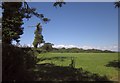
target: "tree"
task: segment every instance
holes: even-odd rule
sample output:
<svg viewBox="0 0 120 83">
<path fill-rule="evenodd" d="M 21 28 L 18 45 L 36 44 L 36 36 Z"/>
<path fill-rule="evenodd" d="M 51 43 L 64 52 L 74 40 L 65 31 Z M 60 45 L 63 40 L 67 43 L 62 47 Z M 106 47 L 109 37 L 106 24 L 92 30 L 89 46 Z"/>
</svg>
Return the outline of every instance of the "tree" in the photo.
<svg viewBox="0 0 120 83">
<path fill-rule="evenodd" d="M 33 15 L 34 15 L 42 20 L 41 21 L 45 22 L 45 23 L 49 21 L 49 19 L 44 17 L 44 15 L 42 14 L 37 13 L 35 10 L 35 8 L 30 8 L 28 4 L 25 2 L 3 2 L 2 5 L 3 12 L 2 25 L 2 42 L 5 42 L 2 45 L 3 49 L 2 54 L 3 54 L 2 61 L 3 66 L 2 67 L 3 71 L 2 72 L 3 76 L 2 81 L 4 82 L 9 81 L 7 82 L 12 81 L 10 82 L 23 81 L 34 80 L 35 77 L 32 74 L 29 70 L 34 67 L 38 60 L 37 59 L 34 54 L 36 54 L 31 49 L 27 51 L 25 50 L 26 48 L 24 50 L 18 47 L 12 45 L 11 46 L 12 41 L 16 41 L 18 44 L 20 40 L 19 41 L 20 35 L 24 34 L 23 33 L 23 27 L 21 27 L 23 24 L 23 18 L 27 18 L 28 19 Z M 0 20 L 1 22 L 1 17 Z M 0 6 L 1 8 L 1 4 Z M 1 24 L 0 26 L 1 28 Z M 9 43 L 10 45 L 8 45 Z M 36 32 L 37 34 L 37 31 Z"/>
<path fill-rule="evenodd" d="M 42 25 L 41 27 L 39 22 L 36 27 L 37 27 L 34 33 L 35 35 L 35 37 L 33 42 L 33 46 L 36 48 L 39 46 L 37 45 L 41 45 L 40 44 L 45 42 L 42 35 Z"/>
<path fill-rule="evenodd" d="M 12 40 L 18 41 L 17 40 L 21 37 L 19 36 L 23 34 L 23 28 L 21 27 L 23 24 L 22 19 L 24 18 L 24 14 L 23 14 L 20 12 L 22 4 L 22 2 L 16 3 L 17 2 L 14 3 L 4 2 L 2 6 L 3 11 L 2 26 L 2 41 L 5 43 L 11 44 Z"/>
<path fill-rule="evenodd" d="M 49 43 L 45 43 L 42 47 L 42 49 L 47 51 L 48 52 L 52 51 L 53 47 L 52 49 L 53 44 Z"/>
<path fill-rule="evenodd" d="M 27 18 L 27 19 L 31 18 L 32 15 L 34 15 L 39 18 L 41 19 L 41 21 L 45 22 L 45 23 L 49 21 L 49 19 L 44 17 L 44 15 L 42 14 L 37 13 L 35 8 L 30 8 L 28 4 L 25 2 L 3 2 L 2 5 L 3 12 L 2 25 L 2 40 L 4 43 L 11 44 L 14 39 L 17 43 L 19 41 L 20 35 L 24 34 L 23 33 L 23 29 L 22 25 L 24 24 L 23 22 L 23 18 Z"/>
</svg>

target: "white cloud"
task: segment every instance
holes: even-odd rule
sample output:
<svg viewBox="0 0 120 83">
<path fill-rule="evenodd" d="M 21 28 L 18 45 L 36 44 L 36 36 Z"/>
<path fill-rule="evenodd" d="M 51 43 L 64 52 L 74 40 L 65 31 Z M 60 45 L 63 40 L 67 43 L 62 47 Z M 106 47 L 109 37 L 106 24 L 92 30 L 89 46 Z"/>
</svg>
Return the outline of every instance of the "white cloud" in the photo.
<svg viewBox="0 0 120 83">
<path fill-rule="evenodd" d="M 34 47 L 33 44 L 27 44 L 24 46 L 33 47 Z M 39 45 L 37 46 L 40 47 L 44 45 L 43 43 Z"/>
<path fill-rule="evenodd" d="M 83 46 L 80 48 L 87 49 L 93 49 L 95 47 L 89 46 Z"/>
<path fill-rule="evenodd" d="M 82 46 L 70 45 L 53 45 L 54 48 L 64 48 L 62 47 L 67 48 L 72 48 L 76 47 L 77 48 L 90 49 L 91 49 L 95 47 L 87 46 Z"/>
<path fill-rule="evenodd" d="M 102 48 L 101 46 L 102 51 L 103 50 L 109 50 L 114 51 L 118 51 L 118 45 L 114 45 L 110 46 L 107 46 Z"/>
<path fill-rule="evenodd" d="M 64 48 L 62 47 L 67 48 L 72 48 L 77 46 L 71 45 L 53 45 L 54 48 Z"/>
</svg>

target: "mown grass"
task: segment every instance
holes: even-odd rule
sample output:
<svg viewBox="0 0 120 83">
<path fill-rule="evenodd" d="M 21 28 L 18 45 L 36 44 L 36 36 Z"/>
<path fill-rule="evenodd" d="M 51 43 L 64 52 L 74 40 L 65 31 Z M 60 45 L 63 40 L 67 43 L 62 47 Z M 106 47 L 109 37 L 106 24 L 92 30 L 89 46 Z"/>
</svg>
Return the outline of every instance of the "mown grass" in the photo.
<svg viewBox="0 0 120 83">
<path fill-rule="evenodd" d="M 80 68 L 82 67 L 83 69 L 92 73 L 96 73 L 102 76 L 106 75 L 110 80 L 114 81 L 118 81 L 118 72 L 120 69 L 115 67 L 111 65 L 112 66 L 107 66 L 111 61 L 118 60 L 118 53 L 46 53 L 42 54 L 39 54 L 38 58 L 42 59 L 38 62 L 38 64 L 49 63 L 56 64 L 54 65 L 61 66 L 69 66 L 71 63 L 71 57 L 74 58 L 75 64 L 75 68 Z"/>
</svg>

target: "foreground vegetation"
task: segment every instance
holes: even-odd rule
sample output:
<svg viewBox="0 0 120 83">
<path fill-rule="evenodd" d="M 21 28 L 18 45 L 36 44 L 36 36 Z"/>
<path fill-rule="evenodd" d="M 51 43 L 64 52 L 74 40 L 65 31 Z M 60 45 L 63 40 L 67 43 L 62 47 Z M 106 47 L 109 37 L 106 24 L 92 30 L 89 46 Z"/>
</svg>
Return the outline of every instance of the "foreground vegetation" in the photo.
<svg viewBox="0 0 120 83">
<path fill-rule="evenodd" d="M 39 54 L 38 58 L 40 58 L 40 62 L 39 60 L 38 64 L 43 64 L 48 63 L 63 67 L 68 66 L 72 65 L 70 64 L 72 63 L 76 69 L 77 68 L 83 68 L 83 70 L 88 71 L 90 72 L 100 74 L 98 75 L 102 76 L 106 75 L 110 80 L 117 81 L 118 79 L 118 71 L 119 69 L 118 62 L 119 64 L 118 59 L 118 53 L 45 53 L 43 54 Z M 72 58 L 74 61 L 74 63 L 73 63 L 72 62 Z"/>
<path fill-rule="evenodd" d="M 3 73 L 3 79 L 2 77 L 3 82 L 6 81 L 46 81 L 59 82 L 57 83 L 66 81 L 66 83 L 70 81 L 107 81 L 111 83 L 111 81 L 117 81 L 118 79 L 118 73 L 117 73 L 119 68 L 118 65 L 115 65 L 118 63 L 117 60 L 118 58 L 117 53 L 40 53 L 39 55 L 39 51 L 31 48 L 19 48 L 11 45 L 7 45 L 3 44 L 3 55 L 2 59 L 3 67 L 2 65 Z M 115 59 L 116 61 L 114 61 Z"/>
</svg>

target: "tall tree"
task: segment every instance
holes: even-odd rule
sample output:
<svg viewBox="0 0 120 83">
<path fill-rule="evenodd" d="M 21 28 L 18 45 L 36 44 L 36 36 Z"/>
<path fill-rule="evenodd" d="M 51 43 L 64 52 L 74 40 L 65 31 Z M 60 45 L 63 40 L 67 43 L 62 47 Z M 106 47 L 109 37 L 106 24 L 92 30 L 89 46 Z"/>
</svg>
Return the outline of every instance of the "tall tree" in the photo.
<svg viewBox="0 0 120 83">
<path fill-rule="evenodd" d="M 45 42 L 42 35 L 42 27 L 39 22 L 36 27 L 36 29 L 34 33 L 35 35 L 35 37 L 33 42 L 33 46 L 36 48 L 39 46 L 37 45 L 41 45 L 40 44 Z"/>
<path fill-rule="evenodd" d="M 23 32 L 23 26 L 22 28 L 23 22 L 23 18 L 27 18 L 27 19 L 31 18 L 32 15 L 34 15 L 39 18 L 41 19 L 41 21 L 45 22 L 45 23 L 49 21 L 49 19 L 44 17 L 44 15 L 42 14 L 37 13 L 35 8 L 30 8 L 28 4 L 25 2 L 3 2 L 2 5 L 3 12 L 2 25 L 2 42 L 9 44 L 11 44 L 14 39 L 17 43 L 19 40 L 21 34 L 22 36 Z"/>
<path fill-rule="evenodd" d="M 13 3 L 9 2 L 4 2 L 2 6 L 3 11 L 2 26 L 2 41 L 5 43 L 11 44 L 12 40 L 18 41 L 17 40 L 21 37 L 19 36 L 23 34 L 23 28 L 21 27 L 23 24 L 23 20 L 22 20 L 24 17 L 24 13 L 23 15 L 20 11 L 22 6 L 22 2 L 16 3 L 17 2 Z"/>
</svg>

